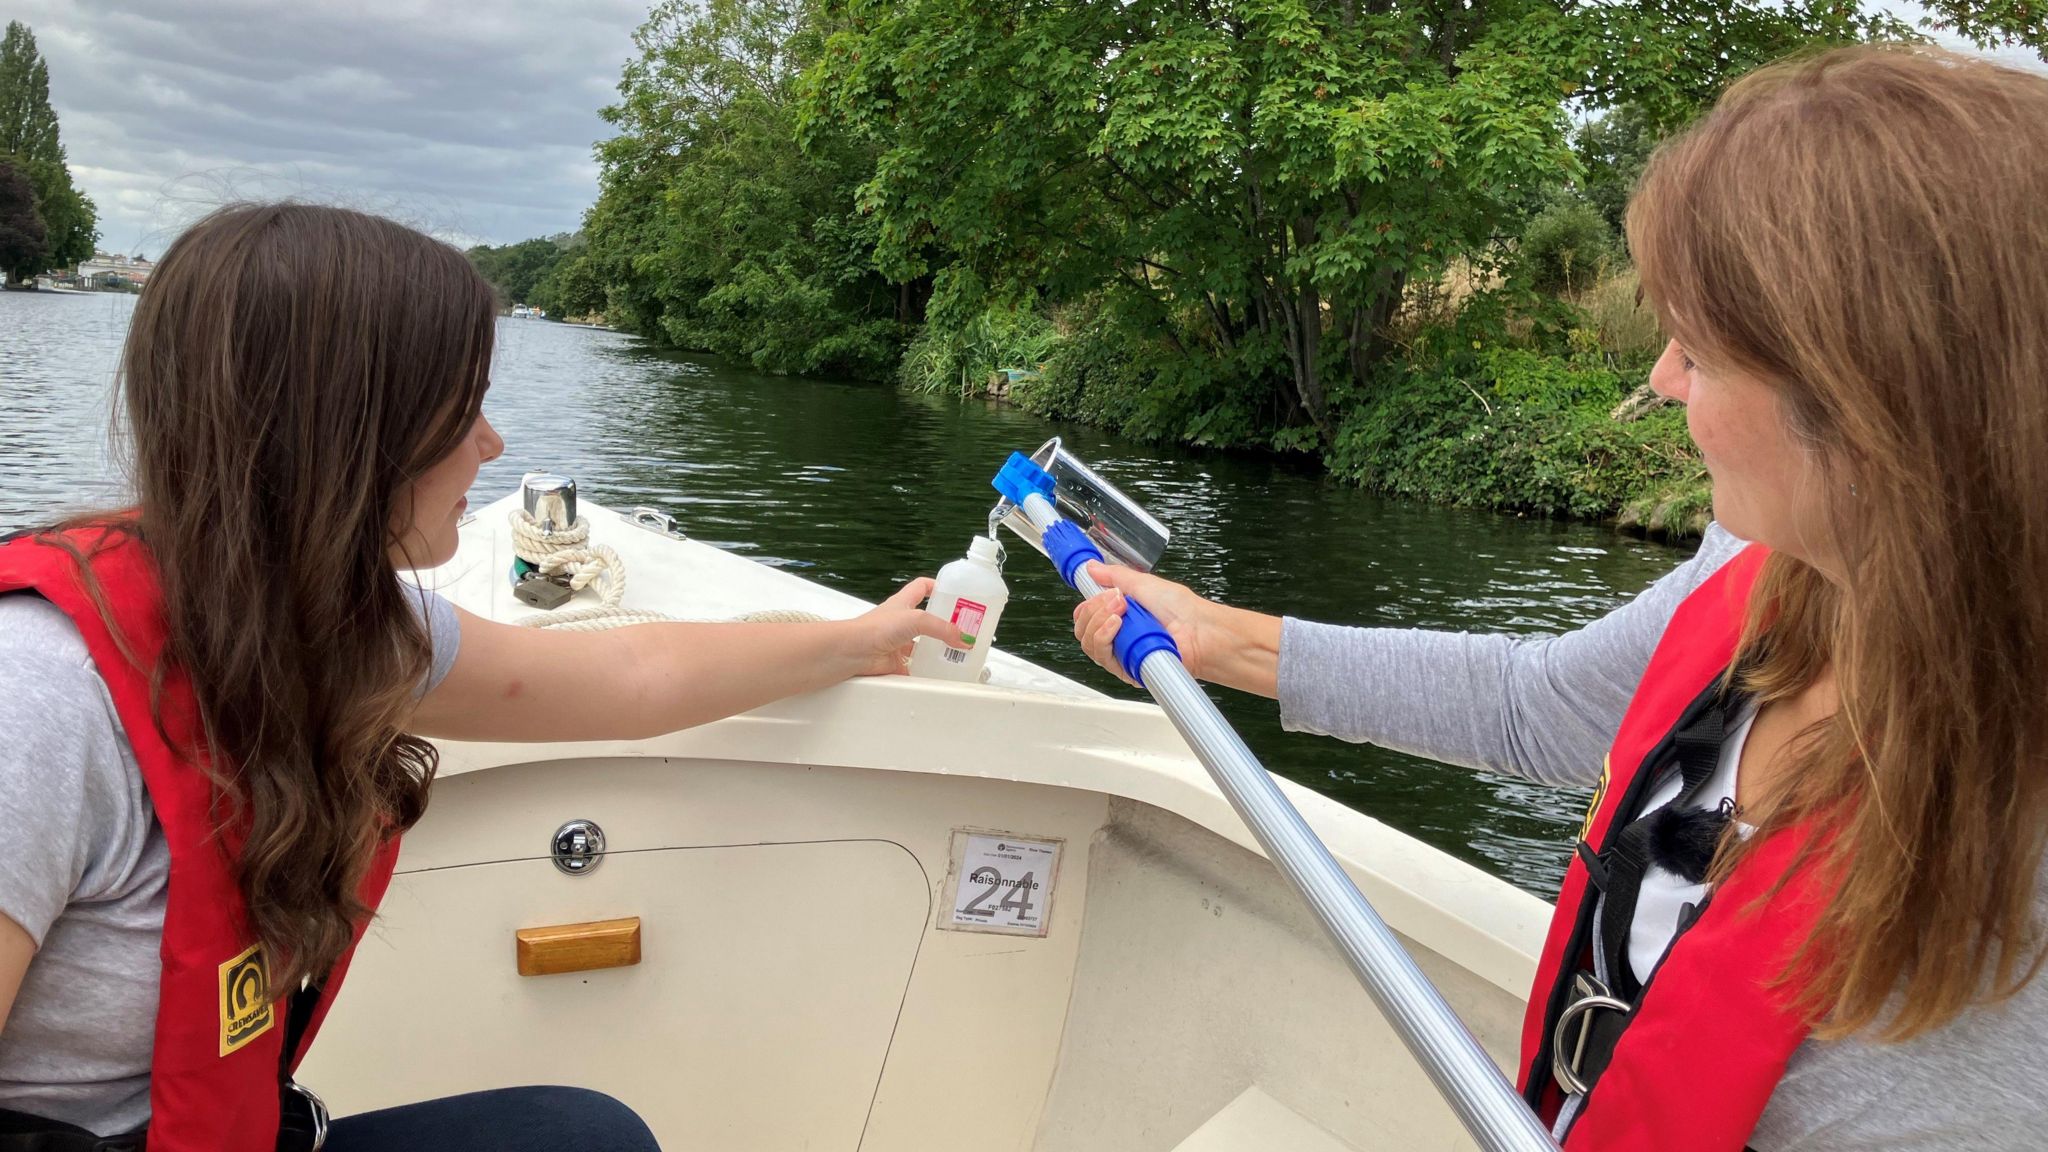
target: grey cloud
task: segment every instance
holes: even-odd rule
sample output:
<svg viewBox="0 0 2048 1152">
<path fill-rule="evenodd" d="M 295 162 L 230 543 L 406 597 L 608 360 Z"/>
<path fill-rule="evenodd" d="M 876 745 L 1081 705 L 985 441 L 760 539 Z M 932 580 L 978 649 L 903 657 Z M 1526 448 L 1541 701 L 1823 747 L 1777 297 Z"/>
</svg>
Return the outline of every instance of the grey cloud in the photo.
<svg viewBox="0 0 2048 1152">
<path fill-rule="evenodd" d="M 591 145 L 609 132 L 596 111 L 610 101 L 646 6 L 642 0 L 593 0 L 571 4 L 410 3 L 399 0 L 294 4 L 199 0 L 159 3 L 95 3 L 88 0 L 17 0 L 10 15 L 31 24 L 51 67 L 52 93 L 75 174 L 100 207 L 106 245 L 155 252 L 196 215 L 225 200 L 290 195 L 381 210 L 455 240 L 501 243 L 575 228 L 597 188 Z"/>
</svg>

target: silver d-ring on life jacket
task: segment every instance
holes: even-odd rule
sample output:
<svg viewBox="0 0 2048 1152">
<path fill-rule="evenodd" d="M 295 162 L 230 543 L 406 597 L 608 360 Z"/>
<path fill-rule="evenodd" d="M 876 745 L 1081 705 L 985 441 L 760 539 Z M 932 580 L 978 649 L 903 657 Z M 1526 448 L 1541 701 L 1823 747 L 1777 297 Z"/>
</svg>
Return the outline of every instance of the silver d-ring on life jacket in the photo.
<svg viewBox="0 0 2048 1152">
<path fill-rule="evenodd" d="M 294 1080 L 289 1083 L 290 1090 L 303 1098 L 309 1109 L 312 1129 L 310 1152 L 321 1152 L 328 1135 L 330 1114 L 324 1100 L 312 1090 Z"/>
<path fill-rule="evenodd" d="M 1554 1032 L 1552 1072 L 1559 1085 L 1570 1095 L 1584 1094 L 1591 1085 L 1579 1076 L 1587 1045 L 1592 1033 L 1592 1011 L 1603 1009 L 1627 1013 L 1633 1008 L 1630 1004 L 1614 996 L 1602 982 L 1589 974 L 1579 972 L 1574 980 L 1574 997 L 1561 1012 Z M 1567 1034 L 1574 1024 L 1578 1025 L 1577 1035 L 1568 1043 Z"/>
</svg>

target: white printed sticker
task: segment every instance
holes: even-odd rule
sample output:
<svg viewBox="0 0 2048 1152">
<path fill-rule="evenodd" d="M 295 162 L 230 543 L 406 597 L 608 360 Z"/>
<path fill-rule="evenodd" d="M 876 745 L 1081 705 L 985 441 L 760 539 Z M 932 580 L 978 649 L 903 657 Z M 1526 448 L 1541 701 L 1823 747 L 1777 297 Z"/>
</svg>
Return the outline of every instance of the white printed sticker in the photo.
<svg viewBox="0 0 2048 1152">
<path fill-rule="evenodd" d="M 940 925 L 949 929 L 1042 937 L 1046 934 L 1062 841 L 1022 838 L 1001 833 L 954 831 L 948 922 Z"/>
</svg>

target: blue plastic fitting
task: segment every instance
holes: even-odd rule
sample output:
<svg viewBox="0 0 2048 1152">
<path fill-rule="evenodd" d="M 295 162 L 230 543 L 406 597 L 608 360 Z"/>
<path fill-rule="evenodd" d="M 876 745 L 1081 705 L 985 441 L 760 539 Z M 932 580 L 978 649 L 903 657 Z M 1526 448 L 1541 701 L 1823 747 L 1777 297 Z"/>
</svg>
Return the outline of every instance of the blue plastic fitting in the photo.
<svg viewBox="0 0 2048 1152">
<path fill-rule="evenodd" d="M 1168 651 L 1178 657 L 1178 648 L 1158 619 L 1135 601 L 1126 598 L 1126 609 L 1120 629 L 1113 641 L 1113 650 L 1125 672 L 1142 686 L 1144 679 L 1140 670 L 1146 657 L 1156 651 Z M 1047 553 L 1066 582 L 1075 587 L 1082 566 L 1089 561 L 1103 561 L 1102 554 L 1090 538 L 1071 521 L 1060 520 L 1044 533 L 1042 539 Z"/>
<path fill-rule="evenodd" d="M 1146 658 L 1155 652 L 1166 651 L 1179 658 L 1177 646 L 1159 620 L 1134 600 L 1127 599 L 1122 625 L 1112 643 L 1113 650 L 1125 672 L 1142 687 L 1143 679 L 1141 668 Z"/>
<path fill-rule="evenodd" d="M 1096 545 L 1080 528 L 1070 521 L 1061 519 L 1043 533 L 1042 544 L 1064 581 L 1071 587 L 1077 587 L 1077 575 L 1082 565 L 1088 561 L 1100 561 L 1104 558 Z"/>
<path fill-rule="evenodd" d="M 1022 452 L 1013 452 L 991 483 L 1009 502 L 1022 507 L 1028 496 L 1038 495 L 1052 501 L 1055 489 L 1055 479 Z"/>
</svg>

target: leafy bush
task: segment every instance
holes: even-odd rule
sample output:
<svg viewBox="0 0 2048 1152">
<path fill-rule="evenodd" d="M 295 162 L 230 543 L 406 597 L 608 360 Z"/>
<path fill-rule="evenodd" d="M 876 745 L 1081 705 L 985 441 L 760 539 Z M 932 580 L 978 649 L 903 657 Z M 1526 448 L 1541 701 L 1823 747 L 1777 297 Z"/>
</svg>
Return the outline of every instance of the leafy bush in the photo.
<svg viewBox="0 0 2048 1152">
<path fill-rule="evenodd" d="M 905 351 L 898 372 L 900 382 L 913 390 L 925 392 L 953 392 L 964 396 L 981 390 L 992 373 L 1004 368 L 1040 368 L 1059 345 L 1059 334 L 1046 316 L 1032 305 L 991 304 L 962 322 L 949 323 L 938 309 Z"/>
<path fill-rule="evenodd" d="M 1590 287 L 1606 274 L 1617 247 L 1613 230 L 1595 206 L 1575 196 L 1561 196 L 1533 217 L 1522 235 L 1518 256 L 1524 276 L 1535 290 L 1551 294 L 1574 293 Z"/>
<path fill-rule="evenodd" d="M 1166 334 L 1172 330 L 1141 302 L 1133 313 L 1131 300 L 1104 294 L 1062 314 L 1064 332 L 1038 379 L 1018 385 L 1012 396 L 1026 408 L 1044 416 L 1106 426 L 1141 440 L 1221 447 L 1293 451 L 1317 447 L 1316 430 L 1300 423 L 1300 413 L 1281 411 L 1268 381 L 1284 368 L 1279 349 L 1271 343 L 1246 343 L 1227 350 L 1205 348 L 1193 353 Z"/>
<path fill-rule="evenodd" d="M 1649 533 L 1677 536 L 1695 536 L 1703 534 L 1712 517 L 1711 482 L 1702 466 L 1692 474 L 1628 501 L 1620 510 L 1616 520 L 1619 527 L 1638 529 Z"/>
<path fill-rule="evenodd" d="M 1664 489 L 1694 476 L 1699 468 L 1679 410 L 1661 410 L 1635 422 L 1614 422 L 1606 413 L 1628 390 L 1621 377 L 1607 368 L 1581 366 L 1522 349 L 1483 349 L 1470 359 L 1470 374 L 1460 374 L 1450 362 L 1402 366 L 1387 373 L 1341 426 L 1328 457 L 1333 472 L 1381 491 L 1440 502 L 1555 515 L 1609 517 L 1646 492 Z"/>
</svg>

